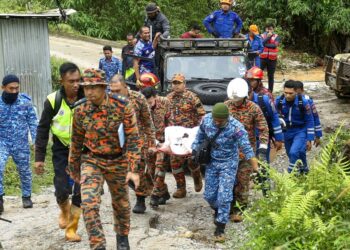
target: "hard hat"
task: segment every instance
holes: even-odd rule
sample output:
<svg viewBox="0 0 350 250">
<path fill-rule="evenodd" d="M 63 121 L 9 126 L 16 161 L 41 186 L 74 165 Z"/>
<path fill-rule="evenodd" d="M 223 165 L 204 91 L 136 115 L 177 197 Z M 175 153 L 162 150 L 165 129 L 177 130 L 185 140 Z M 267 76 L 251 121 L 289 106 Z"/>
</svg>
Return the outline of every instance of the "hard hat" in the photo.
<svg viewBox="0 0 350 250">
<path fill-rule="evenodd" d="M 143 85 L 144 88 L 149 87 L 153 87 L 157 89 L 159 86 L 160 81 L 158 77 L 155 74 L 151 73 L 143 73 L 140 77 L 140 81 Z"/>
<path fill-rule="evenodd" d="M 220 0 L 220 4 L 225 4 L 232 5 L 233 1 L 231 0 Z"/>
<path fill-rule="evenodd" d="M 233 100 L 236 99 L 241 99 L 248 96 L 248 84 L 244 79 L 240 78 L 236 78 L 232 80 L 231 80 L 227 88 L 227 94 L 228 98 Z"/>
<path fill-rule="evenodd" d="M 263 72 L 259 67 L 255 66 L 253 67 L 247 71 L 246 70 L 245 78 L 248 79 L 258 79 L 262 80 L 263 78 Z"/>
<path fill-rule="evenodd" d="M 259 35 L 259 30 L 257 25 L 253 24 L 249 26 L 249 31 L 256 35 Z"/>
</svg>

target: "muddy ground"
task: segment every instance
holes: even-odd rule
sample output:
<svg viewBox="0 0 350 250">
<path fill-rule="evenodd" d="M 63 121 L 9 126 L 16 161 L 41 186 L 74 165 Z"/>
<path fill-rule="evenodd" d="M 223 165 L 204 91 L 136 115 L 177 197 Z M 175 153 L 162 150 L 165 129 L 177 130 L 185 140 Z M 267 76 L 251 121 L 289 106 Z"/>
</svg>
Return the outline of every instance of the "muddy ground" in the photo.
<svg viewBox="0 0 350 250">
<path fill-rule="evenodd" d="M 131 231 L 129 239 L 132 249 L 215 249 L 238 248 L 235 243 L 229 246 L 213 243 L 212 238 L 214 227 L 212 220 L 212 211 L 204 200 L 201 193 L 194 193 L 192 178 L 187 177 L 187 188 L 188 194 L 186 198 L 179 200 L 171 199 L 166 206 L 162 206 L 156 211 L 148 207 L 145 215 L 131 215 Z M 14 221 L 10 224 L 0 221 L 0 241 L 5 249 L 17 249 L 25 250 L 29 249 L 42 250 L 46 249 L 55 250 L 67 249 L 72 250 L 80 250 L 89 249 L 87 235 L 82 221 L 80 221 L 79 231 L 83 239 L 81 243 L 65 243 L 64 238 L 64 232 L 57 227 L 58 208 L 55 201 L 53 187 L 45 189 L 41 194 L 33 195 L 34 208 L 25 210 L 21 208 L 21 198 L 5 196 L 5 211 L 2 217 Z M 346 120 L 346 126 L 350 126 L 350 100 L 339 100 L 328 89 L 322 81 L 323 73 L 320 68 L 306 70 L 295 70 L 277 73 L 277 80 L 288 77 L 312 82 L 305 84 L 307 93 L 313 97 L 318 108 L 324 129 L 330 133 L 341 121 Z M 87 42 L 51 37 L 50 42 L 52 54 L 77 63 L 82 67 L 98 66 L 98 60 L 102 55 L 102 46 Z M 107 249 L 115 249 L 115 235 L 113 231 L 112 210 L 108 188 L 104 187 L 106 192 L 102 199 L 101 216 L 107 240 Z M 229 224 L 228 228 L 239 232 L 239 237 L 234 240 L 238 245 L 246 232 L 243 224 Z M 288 161 L 283 152 L 272 165 L 281 171 L 287 168 Z M 169 172 L 166 178 L 171 194 L 175 189 L 175 182 L 173 177 Z M 313 158 L 317 153 L 319 149 L 313 149 L 309 155 L 309 159 Z M 135 195 L 131 190 L 130 194 L 132 207 L 135 202 Z M 258 198 L 261 194 L 253 191 L 251 195 Z M 277 84 L 276 91 L 281 91 L 281 84 Z M 115 50 L 116 55 L 120 55 L 120 50 Z"/>
</svg>

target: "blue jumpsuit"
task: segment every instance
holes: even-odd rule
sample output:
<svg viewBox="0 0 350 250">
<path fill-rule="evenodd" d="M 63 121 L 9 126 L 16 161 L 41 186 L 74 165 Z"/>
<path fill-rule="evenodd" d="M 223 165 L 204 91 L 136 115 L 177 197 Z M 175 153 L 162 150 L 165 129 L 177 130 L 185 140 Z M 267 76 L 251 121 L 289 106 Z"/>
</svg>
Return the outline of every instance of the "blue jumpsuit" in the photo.
<svg viewBox="0 0 350 250">
<path fill-rule="evenodd" d="M 239 148 L 244 154 L 246 159 L 248 160 L 255 156 L 248 138 L 248 134 L 241 123 L 230 116 L 228 123 L 216 140 L 211 152 L 211 162 L 206 166 L 204 199 L 209 203 L 212 208 L 217 209 L 218 213 L 216 219 L 217 222 L 226 224 L 229 220 L 230 206 L 233 199 L 233 190 L 239 159 Z M 196 150 L 206 137 L 213 138 L 219 128 L 213 122 L 212 114 L 207 114 L 202 121 L 194 142 L 191 149 Z"/>
<path fill-rule="evenodd" d="M 287 126 L 286 132 L 284 134 L 284 138 L 286 151 L 289 158 L 288 172 L 291 173 L 298 160 L 302 160 L 302 165 L 299 170 L 300 173 L 307 173 L 309 170 L 307 165 L 306 156 L 306 145 L 307 141 L 313 141 L 315 134 L 314 123 L 314 119 L 310 105 L 308 100 L 302 97 L 302 101 L 304 110 L 299 110 L 299 95 L 297 95 L 292 103 L 288 103 L 285 98 L 282 101 L 282 106 L 280 111 Z M 278 106 L 281 97 L 276 98 L 276 106 Z"/>
<path fill-rule="evenodd" d="M 254 58 L 252 54 L 249 54 L 249 52 L 258 52 L 261 54 L 263 51 L 264 47 L 262 42 L 262 38 L 258 35 L 254 35 L 254 36 L 253 40 L 250 40 L 250 37 L 248 33 L 246 36 L 249 46 L 248 52 L 248 56 L 249 62 L 248 69 L 252 68 L 254 66 L 261 67 L 260 55 L 253 53 L 255 54 Z"/>
<path fill-rule="evenodd" d="M 239 16 L 235 12 L 231 11 L 225 12 L 221 10 L 217 10 L 212 13 L 206 17 L 203 21 L 203 23 L 209 33 L 214 35 L 215 37 L 222 38 L 232 38 L 235 33 L 240 33 L 240 32 L 242 28 L 242 21 Z"/>
<path fill-rule="evenodd" d="M 31 196 L 32 186 L 32 175 L 30 165 L 30 154 L 28 138 L 28 131 L 30 131 L 33 143 L 35 141 L 37 125 L 38 123 L 35 111 L 31 102 L 31 98 L 25 94 L 20 93 L 16 101 L 12 105 L 4 103 L 0 96 L 0 195 L 4 195 L 3 180 L 3 175 L 8 157 L 11 156 L 16 164 L 20 177 L 23 197 L 27 197 Z"/>
<path fill-rule="evenodd" d="M 262 95 L 262 99 L 263 103 L 260 103 L 259 98 L 259 94 L 253 92 L 253 96 L 252 101 L 258 105 L 260 107 L 264 114 L 264 116 L 268 124 L 269 128 L 269 140 L 267 153 L 266 158 L 267 162 L 270 162 L 270 148 L 271 140 L 279 141 L 283 141 L 284 139 L 282 129 L 280 124 L 279 117 L 278 113 L 272 100 L 270 100 L 269 96 L 265 95 Z M 259 149 L 259 140 L 257 140 L 257 149 Z M 256 130 L 257 136 L 259 139 L 258 134 L 259 130 Z M 261 106 L 264 105 L 264 107 Z"/>
</svg>

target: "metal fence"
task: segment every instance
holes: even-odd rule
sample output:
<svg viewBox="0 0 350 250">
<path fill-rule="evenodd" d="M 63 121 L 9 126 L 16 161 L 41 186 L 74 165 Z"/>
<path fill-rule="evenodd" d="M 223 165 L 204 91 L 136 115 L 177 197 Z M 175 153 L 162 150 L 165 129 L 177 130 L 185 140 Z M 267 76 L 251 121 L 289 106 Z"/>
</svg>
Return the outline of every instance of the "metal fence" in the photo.
<svg viewBox="0 0 350 250">
<path fill-rule="evenodd" d="M 49 39 L 48 28 L 48 19 L 42 19 L 24 18 L 22 19 L 10 18 L 8 19 L 0 19 L 0 76 L 1 80 L 6 74 L 15 74 L 20 78 L 21 84 L 21 92 L 29 94 L 32 98 L 33 103 L 37 109 L 40 116 L 46 96 L 52 91 L 50 61 Z"/>
</svg>

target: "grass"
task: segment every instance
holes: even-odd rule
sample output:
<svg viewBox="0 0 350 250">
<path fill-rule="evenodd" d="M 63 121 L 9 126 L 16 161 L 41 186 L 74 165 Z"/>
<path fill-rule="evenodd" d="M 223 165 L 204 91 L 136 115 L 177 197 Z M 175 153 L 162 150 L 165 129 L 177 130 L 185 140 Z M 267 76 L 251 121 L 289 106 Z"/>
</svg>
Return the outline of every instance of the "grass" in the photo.
<svg viewBox="0 0 350 250">
<path fill-rule="evenodd" d="M 31 148 L 31 166 L 33 171 L 32 180 L 33 185 L 32 190 L 33 193 L 39 193 L 44 188 L 53 185 L 53 180 L 54 172 L 52 162 L 52 158 L 51 145 L 49 145 L 47 149 L 46 161 L 45 172 L 42 176 L 35 175 L 34 170 L 34 154 Z M 21 185 L 18 172 L 12 158 L 9 158 L 5 169 L 4 176 L 4 181 L 3 183 L 6 195 L 16 195 L 21 196 Z"/>
</svg>

